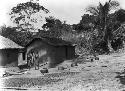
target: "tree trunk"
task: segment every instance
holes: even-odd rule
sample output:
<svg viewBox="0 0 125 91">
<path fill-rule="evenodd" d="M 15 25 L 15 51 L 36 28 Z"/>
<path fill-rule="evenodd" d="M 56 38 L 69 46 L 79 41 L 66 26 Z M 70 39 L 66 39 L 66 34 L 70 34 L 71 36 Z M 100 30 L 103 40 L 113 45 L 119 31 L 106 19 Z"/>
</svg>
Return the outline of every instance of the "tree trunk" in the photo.
<svg viewBox="0 0 125 91">
<path fill-rule="evenodd" d="M 109 52 L 113 52 L 113 49 L 111 45 L 111 42 L 108 38 L 107 43 L 107 44 L 109 51 Z"/>
<path fill-rule="evenodd" d="M 122 39 L 122 43 L 124 50 L 125 48 L 125 41 L 123 40 Z"/>
<path fill-rule="evenodd" d="M 108 32 L 107 27 L 105 23 L 104 32 L 104 41 L 108 42 L 107 43 L 107 45 L 110 53 L 111 52 L 114 50 L 111 45 L 111 41 L 110 41 L 109 37 L 111 37 L 109 31 Z"/>
</svg>

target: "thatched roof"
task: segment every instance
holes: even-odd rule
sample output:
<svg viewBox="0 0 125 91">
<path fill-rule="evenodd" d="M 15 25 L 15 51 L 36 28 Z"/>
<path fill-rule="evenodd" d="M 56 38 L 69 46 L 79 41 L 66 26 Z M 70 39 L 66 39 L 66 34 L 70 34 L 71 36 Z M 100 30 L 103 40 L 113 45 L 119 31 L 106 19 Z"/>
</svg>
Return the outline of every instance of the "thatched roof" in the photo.
<svg viewBox="0 0 125 91">
<path fill-rule="evenodd" d="M 52 45 L 59 46 L 68 45 L 72 45 L 72 43 L 61 39 L 54 38 L 50 38 L 46 37 L 47 38 L 43 38 L 41 39 L 47 42 Z"/>
<path fill-rule="evenodd" d="M 56 46 L 73 46 L 73 44 L 72 43 L 61 39 L 53 38 L 45 37 L 41 37 L 43 38 L 35 38 L 30 41 L 26 46 L 30 45 L 31 43 L 37 40 L 40 40 L 45 42 L 51 45 Z"/>
<path fill-rule="evenodd" d="M 16 49 L 14 48 L 19 49 L 24 47 L 20 46 L 11 40 L 0 35 L 0 49 L 9 49 L 7 48 Z"/>
</svg>

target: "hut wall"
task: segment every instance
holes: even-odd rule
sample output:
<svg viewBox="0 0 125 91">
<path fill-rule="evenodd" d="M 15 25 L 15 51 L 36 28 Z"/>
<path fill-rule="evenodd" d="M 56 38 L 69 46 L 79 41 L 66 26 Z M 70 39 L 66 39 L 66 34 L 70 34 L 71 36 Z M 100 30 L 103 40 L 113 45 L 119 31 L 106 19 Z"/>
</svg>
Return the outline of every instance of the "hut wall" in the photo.
<svg viewBox="0 0 125 91">
<path fill-rule="evenodd" d="M 18 66 L 21 65 L 26 64 L 25 58 L 23 53 L 21 52 L 19 53 L 18 54 Z"/>
<path fill-rule="evenodd" d="M 51 55 L 51 61 L 52 61 L 50 65 L 54 66 L 58 65 L 58 64 L 63 62 L 66 58 L 66 51 L 64 46 L 56 46 L 58 47 L 54 47 L 52 52 L 51 53 L 50 57 Z"/>
<path fill-rule="evenodd" d="M 18 50 L 16 49 L 1 49 L 0 52 L 0 64 L 1 66 L 5 66 L 6 65 L 14 62 L 17 67 L 18 65 Z"/>
<path fill-rule="evenodd" d="M 27 54 L 32 50 L 37 50 L 39 54 L 40 58 L 39 56 L 39 62 L 41 63 L 45 63 L 43 62 L 49 61 L 49 65 L 50 67 L 54 67 L 60 63 L 62 63 L 64 60 L 73 58 L 75 54 L 75 49 L 74 48 L 76 47 L 68 46 L 70 47 L 65 46 L 61 45 L 63 46 L 54 46 L 42 41 L 43 40 L 35 40 L 35 41 L 28 45 L 27 48 L 26 57 L 27 59 Z"/>
<path fill-rule="evenodd" d="M 27 48 L 26 57 L 26 61 L 27 59 L 27 54 L 32 50 L 37 50 L 38 51 L 39 59 L 38 59 L 40 63 L 43 63 L 49 60 L 46 59 L 48 59 L 51 49 L 52 49 L 51 46 L 44 42 L 37 40 L 36 41 L 30 44 Z"/>
<path fill-rule="evenodd" d="M 67 60 L 72 59 L 75 57 L 75 47 L 73 46 L 67 46 L 66 49 L 66 58 Z"/>
</svg>

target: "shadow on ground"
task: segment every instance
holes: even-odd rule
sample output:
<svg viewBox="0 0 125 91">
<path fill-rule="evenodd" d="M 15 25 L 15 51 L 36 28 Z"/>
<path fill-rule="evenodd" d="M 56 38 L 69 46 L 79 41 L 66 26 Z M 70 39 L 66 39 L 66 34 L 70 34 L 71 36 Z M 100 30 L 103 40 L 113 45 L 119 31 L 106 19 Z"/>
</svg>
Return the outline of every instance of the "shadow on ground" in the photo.
<svg viewBox="0 0 125 91">
<path fill-rule="evenodd" d="M 46 74 L 44 76 L 40 76 L 36 78 L 14 78 L 4 79 L 2 82 L 4 83 L 4 87 L 12 87 L 10 88 L 17 87 L 26 87 L 41 86 L 45 86 L 46 85 L 55 83 L 61 81 L 65 79 L 65 77 L 70 76 L 77 74 L 79 74 L 79 72 L 62 72 L 60 73 Z"/>
<path fill-rule="evenodd" d="M 121 84 L 125 85 L 125 72 L 116 72 L 117 75 L 116 78 L 119 78 Z"/>
<path fill-rule="evenodd" d="M 6 79 L 4 82 L 4 87 L 27 87 L 38 86 L 42 86 L 56 82 L 63 80 L 61 79 L 56 79 L 48 78 L 44 78 L 38 77 L 40 78 L 14 78 Z"/>
</svg>

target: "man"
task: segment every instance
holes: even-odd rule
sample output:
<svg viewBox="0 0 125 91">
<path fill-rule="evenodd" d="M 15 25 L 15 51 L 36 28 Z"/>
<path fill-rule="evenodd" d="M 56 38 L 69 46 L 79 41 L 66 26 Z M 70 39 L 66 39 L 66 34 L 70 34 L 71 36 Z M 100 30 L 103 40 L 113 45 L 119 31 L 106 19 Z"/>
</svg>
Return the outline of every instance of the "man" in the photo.
<svg viewBox="0 0 125 91">
<path fill-rule="evenodd" d="M 37 68 L 37 66 L 39 70 L 39 55 L 38 50 L 34 50 L 33 55 L 33 60 L 35 68 L 36 71 Z"/>
<path fill-rule="evenodd" d="M 32 52 L 29 52 L 27 55 L 27 65 L 29 69 L 30 70 L 32 63 L 31 64 L 32 60 Z"/>
</svg>

